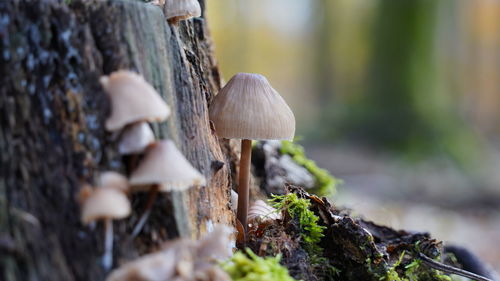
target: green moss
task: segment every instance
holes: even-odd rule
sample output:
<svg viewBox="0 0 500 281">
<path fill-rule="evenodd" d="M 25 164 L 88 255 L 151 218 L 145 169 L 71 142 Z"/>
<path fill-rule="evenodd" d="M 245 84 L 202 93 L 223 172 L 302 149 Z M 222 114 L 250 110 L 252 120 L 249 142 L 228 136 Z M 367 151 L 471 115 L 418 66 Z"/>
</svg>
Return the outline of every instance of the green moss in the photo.
<svg viewBox="0 0 500 281">
<path fill-rule="evenodd" d="M 300 165 L 307 169 L 313 176 L 315 180 L 315 186 L 312 192 L 318 195 L 323 196 L 329 196 L 334 194 L 336 190 L 336 186 L 342 181 L 334 177 L 326 170 L 318 167 L 315 162 L 309 159 L 305 155 L 304 149 L 301 145 L 288 141 L 282 141 L 280 151 L 281 154 L 286 154 L 290 155 L 295 162 Z"/>
<path fill-rule="evenodd" d="M 452 281 L 452 278 L 433 269 L 430 269 L 426 267 L 422 267 L 420 259 L 415 259 L 410 263 L 402 268 L 400 267 L 401 263 L 404 252 L 397 263 L 390 267 L 385 276 L 383 276 L 378 280 L 389 281 Z M 399 266 L 401 274 L 396 270 Z"/>
<path fill-rule="evenodd" d="M 318 224 L 319 217 L 314 214 L 309 208 L 310 204 L 309 200 L 298 198 L 295 193 L 290 193 L 285 195 L 273 195 L 273 198 L 269 200 L 272 205 L 279 210 L 286 210 L 291 218 L 298 220 L 301 231 L 301 237 L 306 250 L 311 254 L 318 254 L 323 250 L 317 245 L 323 236 L 323 230 L 327 228 Z"/>
<path fill-rule="evenodd" d="M 403 280 L 414 281 L 428 280 L 447 281 L 452 281 L 451 277 L 441 273 L 439 271 L 423 266 L 421 260 L 415 258 L 412 262 L 405 267 L 405 274 L 407 278 Z"/>
<path fill-rule="evenodd" d="M 240 251 L 236 252 L 231 259 L 222 264 L 222 268 L 227 272 L 233 281 L 295 281 L 289 274 L 287 269 L 280 264 L 281 255 L 274 257 L 268 257 L 262 258 L 253 253 L 250 249 L 246 249 L 246 254 Z"/>
</svg>

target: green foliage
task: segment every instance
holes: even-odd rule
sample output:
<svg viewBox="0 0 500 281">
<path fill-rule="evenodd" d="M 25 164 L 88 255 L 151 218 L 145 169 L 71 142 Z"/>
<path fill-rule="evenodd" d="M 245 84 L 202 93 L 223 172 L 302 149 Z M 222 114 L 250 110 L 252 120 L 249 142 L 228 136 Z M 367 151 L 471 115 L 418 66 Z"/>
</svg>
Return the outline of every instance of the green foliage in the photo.
<svg viewBox="0 0 500 281">
<path fill-rule="evenodd" d="M 399 275 L 396 270 L 396 269 L 401 263 L 404 257 L 405 253 L 405 251 L 403 251 L 400 256 L 398 260 L 398 261 L 395 262 L 393 266 L 390 267 L 386 275 L 386 276 L 381 277 L 379 280 L 392 281 L 403 281 L 399 276 Z"/>
<path fill-rule="evenodd" d="M 289 274 L 287 269 L 280 264 L 281 255 L 274 257 L 268 257 L 262 258 L 253 253 L 250 249 L 246 249 L 246 256 L 243 252 L 239 251 L 234 254 L 231 259 L 222 264 L 222 268 L 227 272 L 233 281 L 295 281 Z"/>
<path fill-rule="evenodd" d="M 449 276 L 442 274 L 437 271 L 433 269 L 429 269 L 424 266 L 422 268 L 422 263 L 420 259 L 414 259 L 411 263 L 405 266 L 405 272 L 406 278 L 401 280 L 408 281 L 430 280 L 449 281 L 453 280 Z"/>
<path fill-rule="evenodd" d="M 313 176 L 315 180 L 315 187 L 312 193 L 322 196 L 326 196 L 333 195 L 336 190 L 336 186 L 342 181 L 335 178 L 326 170 L 318 167 L 315 162 L 309 159 L 305 155 L 304 149 L 301 145 L 288 141 L 282 141 L 280 151 L 281 154 L 286 154 L 290 155 L 295 162 L 300 165 L 307 169 Z"/>
<path fill-rule="evenodd" d="M 436 270 L 421 266 L 421 262 L 419 259 L 415 259 L 410 263 L 400 269 L 404 273 L 400 275 L 396 269 L 396 268 L 401 267 L 401 263 L 403 259 L 405 253 L 403 251 L 398 261 L 394 265 L 390 267 L 385 275 L 380 277 L 379 280 L 384 281 L 427 281 L 425 280 L 434 281 L 452 281 L 451 277 L 440 273 Z"/>
<path fill-rule="evenodd" d="M 298 220 L 300 227 L 302 231 L 301 236 L 306 249 L 311 254 L 317 254 L 322 251 L 318 244 L 323 236 L 323 230 L 327 228 L 318 224 L 319 217 L 314 214 L 309 208 L 310 204 L 309 200 L 298 198 L 295 193 L 290 193 L 285 195 L 273 195 L 273 198 L 269 200 L 274 207 L 280 210 L 286 210 L 291 217 Z"/>
</svg>

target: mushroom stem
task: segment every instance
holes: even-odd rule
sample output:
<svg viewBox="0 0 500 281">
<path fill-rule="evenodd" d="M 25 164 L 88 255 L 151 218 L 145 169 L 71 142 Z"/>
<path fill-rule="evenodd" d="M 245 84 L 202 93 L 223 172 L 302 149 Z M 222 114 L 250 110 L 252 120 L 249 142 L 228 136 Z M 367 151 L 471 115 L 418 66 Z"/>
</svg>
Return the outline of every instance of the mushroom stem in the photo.
<svg viewBox="0 0 500 281">
<path fill-rule="evenodd" d="M 132 239 L 136 237 L 141 231 L 149 216 L 151 212 L 152 207 L 155 201 L 159 191 L 159 185 L 155 184 L 151 188 L 148 195 L 148 199 L 144 210 L 141 216 L 133 230 L 131 236 Z"/>
<path fill-rule="evenodd" d="M 137 167 L 138 162 L 139 158 L 139 154 L 133 154 L 129 156 L 128 163 L 128 172 L 130 173 L 136 169 Z"/>
<path fill-rule="evenodd" d="M 249 191 L 249 178 L 250 174 L 251 154 L 251 140 L 246 139 L 242 139 L 241 144 L 241 153 L 239 175 L 238 195 L 237 218 L 243 226 L 245 233 L 246 233 L 248 228 L 247 219 L 248 213 Z"/>
<path fill-rule="evenodd" d="M 113 259 L 113 224 L 111 219 L 110 218 L 106 218 L 105 220 L 104 218 L 105 237 L 104 246 L 104 254 L 102 260 L 102 264 L 105 270 L 107 271 L 112 267 Z"/>
</svg>

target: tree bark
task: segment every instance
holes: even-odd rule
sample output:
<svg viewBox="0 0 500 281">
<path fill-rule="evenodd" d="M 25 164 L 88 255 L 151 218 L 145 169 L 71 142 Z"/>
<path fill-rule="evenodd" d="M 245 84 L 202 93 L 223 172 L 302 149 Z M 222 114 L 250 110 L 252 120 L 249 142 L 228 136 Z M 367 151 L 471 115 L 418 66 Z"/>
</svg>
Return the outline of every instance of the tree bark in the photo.
<svg viewBox="0 0 500 281">
<path fill-rule="evenodd" d="M 117 264 L 157 248 L 163 241 L 179 236 L 197 237 L 215 222 L 233 224 L 234 216 L 229 205 L 232 176 L 229 170 L 233 160 L 227 152 L 231 150 L 227 142 L 219 142 L 209 126 L 207 104 L 220 86 L 219 72 L 212 53 L 212 47 L 204 18 L 200 18 L 182 22 L 177 26 L 169 26 L 160 7 L 137 1 L 114 0 L 102 1 L 11 0 L 0 3 L 0 279 L 8 281 L 17 280 L 104 280 L 105 274 L 99 261 L 103 251 L 103 229 L 100 223 L 94 230 L 81 224 L 79 207 L 75 197 L 82 182 L 93 183 L 93 178 L 102 171 L 113 170 L 125 173 L 125 161 L 118 155 L 116 141 L 104 128 L 104 122 L 109 113 L 109 102 L 98 81 L 99 77 L 119 69 L 129 69 L 141 73 L 156 89 L 173 109 L 172 115 L 167 122 L 152 125 L 157 138 L 172 138 L 192 164 L 207 177 L 207 186 L 191 189 L 183 193 L 161 194 L 155 204 L 148 222 L 139 236 L 131 243 L 125 242 L 145 203 L 146 195 L 132 194 L 133 215 L 128 219 L 114 223 L 114 259 Z"/>
</svg>

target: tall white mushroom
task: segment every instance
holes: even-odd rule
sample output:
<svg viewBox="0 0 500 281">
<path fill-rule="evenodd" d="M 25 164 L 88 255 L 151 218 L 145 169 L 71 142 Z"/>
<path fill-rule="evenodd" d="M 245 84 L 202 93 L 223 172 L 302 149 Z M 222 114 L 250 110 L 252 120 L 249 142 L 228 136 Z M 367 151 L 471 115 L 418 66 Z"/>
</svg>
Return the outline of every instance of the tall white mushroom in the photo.
<svg viewBox="0 0 500 281">
<path fill-rule="evenodd" d="M 205 177 L 194 168 L 177 148 L 173 142 L 169 140 L 164 140 L 153 143 L 147 150 L 144 158 L 137 168 L 131 173 L 130 182 L 133 191 L 149 191 L 149 197 L 144 212 L 135 227 L 132 233 L 133 238 L 139 233 L 147 219 L 158 192 L 181 191 L 196 185 L 201 186 L 205 184 Z"/>
<path fill-rule="evenodd" d="M 115 172 L 104 172 L 98 181 L 101 185 L 95 189 L 87 185 L 83 187 L 80 194 L 81 209 L 81 221 L 85 224 L 89 224 L 100 219 L 104 221 L 105 235 L 105 251 L 103 257 L 103 266 L 106 270 L 112 267 L 113 232 L 113 227 L 112 220 L 117 219 L 121 219 L 129 216 L 131 209 L 130 203 L 125 193 L 128 188 L 128 183 L 126 178 Z"/>
<path fill-rule="evenodd" d="M 249 180 L 251 157 L 251 140 L 292 140 L 295 132 L 295 116 L 284 100 L 272 87 L 264 76 L 258 74 L 238 73 L 222 88 L 212 101 L 209 110 L 210 119 L 214 124 L 216 133 L 219 137 L 231 139 L 241 139 L 241 154 L 239 176 L 237 217 L 246 232 L 248 226 L 247 221 L 249 193 Z"/>
</svg>

